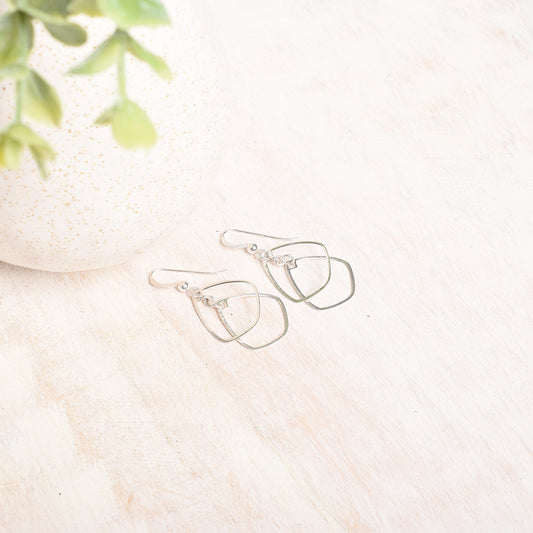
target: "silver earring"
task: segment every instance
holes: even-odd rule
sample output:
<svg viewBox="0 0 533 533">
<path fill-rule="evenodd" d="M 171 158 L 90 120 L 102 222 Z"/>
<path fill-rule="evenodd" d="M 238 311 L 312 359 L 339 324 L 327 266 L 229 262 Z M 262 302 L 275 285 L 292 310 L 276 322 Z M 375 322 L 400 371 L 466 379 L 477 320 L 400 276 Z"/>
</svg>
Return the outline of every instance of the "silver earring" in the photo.
<svg viewBox="0 0 533 533">
<path fill-rule="evenodd" d="M 266 274 L 277 290 L 285 297 L 294 302 L 304 302 L 312 308 L 318 310 L 324 310 L 334 308 L 349 300 L 355 294 L 355 279 L 352 267 L 346 260 L 336 257 L 331 257 L 325 245 L 315 241 L 305 241 L 294 238 L 279 237 L 235 229 L 227 229 L 222 233 L 220 238 L 223 245 L 230 248 L 243 249 L 260 261 Z M 315 297 L 321 293 L 329 286 L 332 279 L 332 264 L 339 275 L 344 274 L 348 281 L 348 289 L 340 300 L 337 296 L 335 301 L 317 302 Z M 256 242 L 232 242 L 229 238 L 230 234 L 246 235 L 266 238 L 284 242 L 269 249 L 260 248 Z M 297 278 L 297 272 L 306 270 L 310 272 L 310 268 L 305 268 L 304 265 L 312 266 L 314 270 L 313 280 L 304 284 L 304 277 Z M 277 275 L 279 271 L 284 272 L 284 276 Z"/>
<path fill-rule="evenodd" d="M 201 323 L 214 338 L 224 343 L 235 341 L 245 348 L 251 350 L 257 350 L 268 346 L 279 340 L 287 333 L 289 324 L 285 306 L 280 298 L 271 294 L 259 293 L 255 284 L 249 281 L 239 280 L 224 281 L 211 284 L 201 287 L 192 286 L 188 281 L 163 281 L 160 277 L 166 273 L 183 273 L 209 275 L 218 274 L 225 271 L 209 272 L 160 268 L 150 272 L 149 281 L 154 287 L 172 287 L 189 296 L 195 311 Z M 250 340 L 262 317 L 262 305 L 267 301 L 278 305 L 282 316 L 282 326 L 273 338 L 262 338 L 259 343 Z"/>
</svg>

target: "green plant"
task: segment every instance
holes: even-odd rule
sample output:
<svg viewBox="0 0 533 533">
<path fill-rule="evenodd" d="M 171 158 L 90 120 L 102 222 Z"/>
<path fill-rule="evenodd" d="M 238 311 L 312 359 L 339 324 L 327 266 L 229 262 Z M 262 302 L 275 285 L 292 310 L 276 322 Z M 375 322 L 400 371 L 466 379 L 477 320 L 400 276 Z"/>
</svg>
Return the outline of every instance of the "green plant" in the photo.
<svg viewBox="0 0 533 533">
<path fill-rule="evenodd" d="M 157 141 L 157 133 L 144 110 L 128 98 L 126 87 L 125 56 L 127 52 L 147 64 L 161 77 L 169 79 L 173 76 L 165 61 L 145 48 L 128 33 L 130 28 L 142 25 L 163 25 L 171 23 L 168 15 L 160 0 L 9 0 L 12 9 L 0 16 L 0 80 L 13 80 L 15 92 L 15 108 L 12 122 L 0 134 L 0 166 L 11 168 L 18 167 L 23 150 L 29 148 L 44 178 L 46 175 L 46 162 L 55 158 L 54 150 L 47 141 L 22 121 L 25 117 L 60 127 L 62 112 L 60 99 L 54 88 L 38 73 L 27 64 L 34 42 L 34 22 L 42 23 L 52 36 L 65 45 L 80 46 L 87 41 L 86 31 L 70 19 L 82 13 L 94 17 L 107 17 L 114 21 L 117 29 L 86 60 L 70 69 L 70 74 L 89 75 L 99 73 L 115 65 L 118 75 L 118 100 L 94 121 L 99 125 L 110 125 L 114 137 L 119 144 L 130 149 L 151 147 Z"/>
</svg>

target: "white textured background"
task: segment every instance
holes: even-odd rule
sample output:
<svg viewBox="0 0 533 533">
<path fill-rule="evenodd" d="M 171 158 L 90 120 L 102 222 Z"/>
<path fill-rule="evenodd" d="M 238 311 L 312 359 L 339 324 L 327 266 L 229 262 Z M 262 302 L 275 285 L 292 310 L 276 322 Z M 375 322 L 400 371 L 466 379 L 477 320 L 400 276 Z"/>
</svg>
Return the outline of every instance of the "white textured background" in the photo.
<svg viewBox="0 0 533 533">
<path fill-rule="evenodd" d="M 533 4 L 528 1 L 288 1 L 211 0 L 214 32 L 227 61 L 233 119 L 228 152 L 193 218 L 133 262 L 114 269 L 67 275 L 41 273 L 4 265 L 0 266 L 0 529 L 1 533 L 36 531 L 531 531 L 533 527 L 533 369 L 532 284 Z M 270 349 L 255 353 L 217 343 L 200 328 L 187 300 L 173 291 L 155 290 L 146 283 L 148 270 L 157 266 L 232 268 L 229 276 L 255 280 L 263 290 L 270 289 L 259 268 L 246 254 L 224 250 L 218 244 L 218 231 L 228 226 L 300 235 L 324 241 L 331 252 L 353 262 L 358 280 L 357 297 L 339 309 L 318 313 L 301 304 L 287 304 L 292 326 L 287 337 Z"/>
</svg>

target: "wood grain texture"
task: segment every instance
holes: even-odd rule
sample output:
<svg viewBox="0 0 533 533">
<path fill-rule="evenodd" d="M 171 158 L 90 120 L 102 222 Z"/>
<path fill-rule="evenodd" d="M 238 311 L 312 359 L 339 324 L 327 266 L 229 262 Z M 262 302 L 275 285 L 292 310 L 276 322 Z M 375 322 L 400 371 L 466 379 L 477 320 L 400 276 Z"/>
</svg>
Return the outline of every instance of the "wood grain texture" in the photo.
<svg viewBox="0 0 533 533">
<path fill-rule="evenodd" d="M 117 531 L 529 531 L 533 530 L 532 249 L 532 153 L 533 11 L 529 1 L 355 2 L 212 0 L 213 28 L 226 56 L 233 112 L 227 153 L 193 217 L 131 263 L 113 269 L 73 274 L 51 274 L 0 265 L 0 532 Z M 257 264 L 240 251 L 227 251 L 218 245 L 219 231 L 229 226 L 300 235 L 324 241 L 332 252 L 356 266 L 357 296 L 348 305 L 320 314 L 300 304 L 286 303 L 292 325 L 286 339 L 256 354 L 234 345 L 218 344 L 200 327 L 187 299 L 172 291 L 154 289 L 147 284 L 147 272 L 158 266 L 231 269 L 229 275 L 257 282 L 260 290 L 271 291 Z"/>
</svg>

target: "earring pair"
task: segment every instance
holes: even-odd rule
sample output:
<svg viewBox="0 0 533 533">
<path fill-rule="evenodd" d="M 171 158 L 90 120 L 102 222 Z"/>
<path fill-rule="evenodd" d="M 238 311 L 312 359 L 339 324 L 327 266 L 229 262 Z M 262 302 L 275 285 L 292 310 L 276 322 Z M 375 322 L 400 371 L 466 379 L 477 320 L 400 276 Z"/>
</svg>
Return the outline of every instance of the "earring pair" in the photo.
<svg viewBox="0 0 533 533">
<path fill-rule="evenodd" d="M 295 238 L 284 238 L 229 228 L 221 234 L 221 243 L 226 247 L 245 250 L 260 261 L 265 272 L 276 289 L 285 297 L 294 303 L 303 302 L 316 310 L 331 309 L 349 300 L 355 292 L 355 281 L 352 268 L 346 260 L 330 256 L 325 244 L 314 241 L 300 241 Z M 260 293 L 254 283 L 243 280 L 224 281 L 200 287 L 193 286 L 187 281 L 163 281 L 159 276 L 178 273 L 215 275 L 225 271 L 209 272 L 159 268 L 151 272 L 149 280 L 152 285 L 158 287 L 173 287 L 190 298 L 199 320 L 212 336 L 222 342 L 237 342 L 246 349 L 253 350 L 264 348 L 281 339 L 288 332 L 289 322 L 285 305 L 279 297 L 266 293 Z M 344 276 L 350 285 L 347 293 L 333 301 L 316 301 L 334 279 Z M 254 242 L 237 243 L 230 240 L 229 234 L 260 237 L 285 242 L 272 248 L 261 248 Z M 277 314 L 278 329 L 275 333 L 265 326 L 263 318 L 268 315 L 272 317 Z"/>
</svg>

